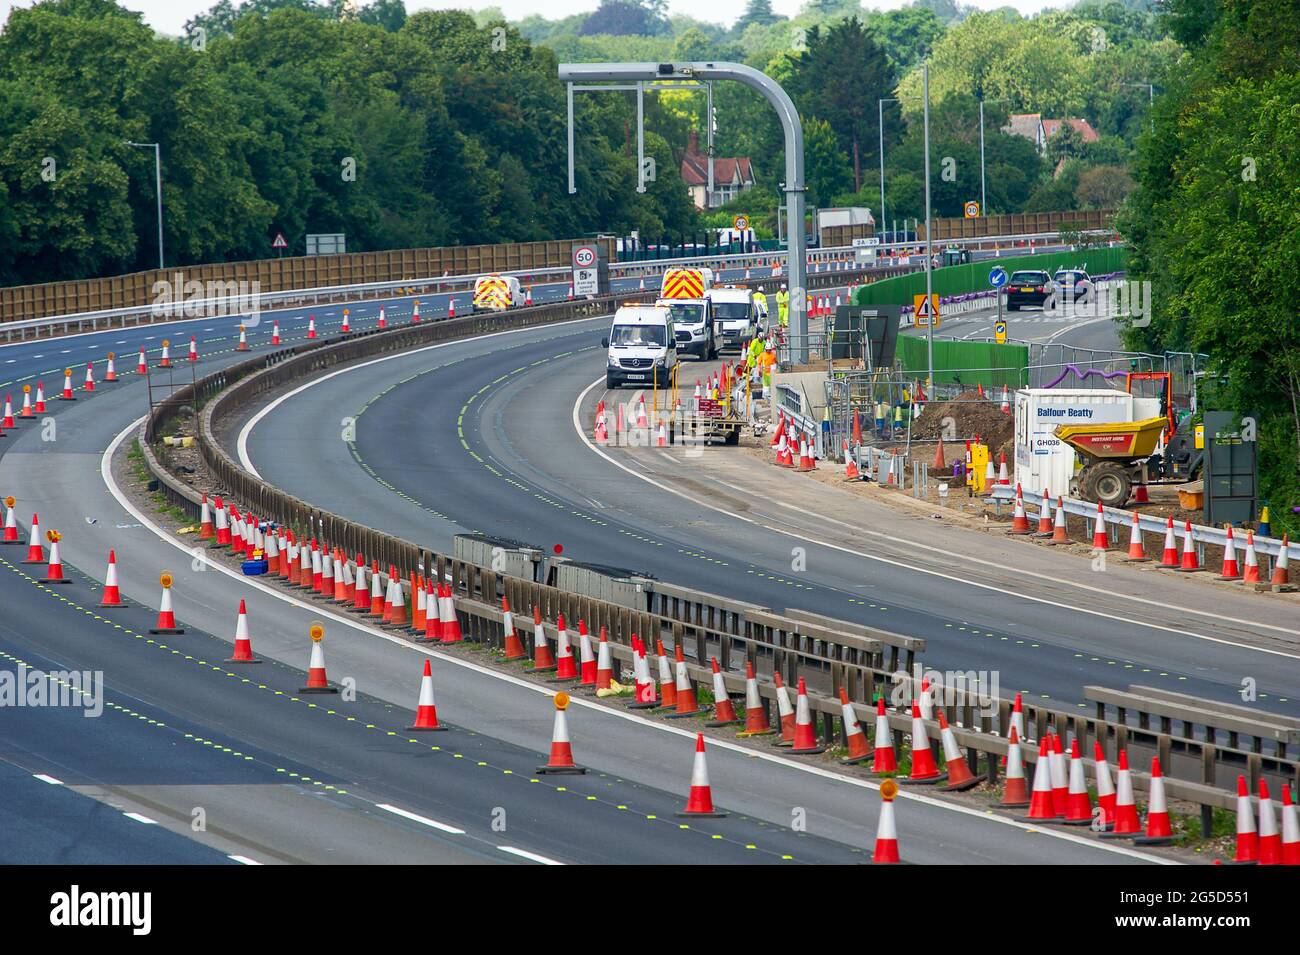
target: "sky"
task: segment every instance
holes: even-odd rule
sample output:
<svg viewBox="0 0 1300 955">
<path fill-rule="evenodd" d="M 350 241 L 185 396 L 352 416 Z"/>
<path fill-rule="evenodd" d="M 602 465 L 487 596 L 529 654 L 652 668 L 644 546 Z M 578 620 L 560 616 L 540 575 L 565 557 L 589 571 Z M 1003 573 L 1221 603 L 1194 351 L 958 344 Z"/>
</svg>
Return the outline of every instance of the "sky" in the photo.
<svg viewBox="0 0 1300 955">
<path fill-rule="evenodd" d="M 509 20 L 517 20 L 534 13 L 553 19 L 595 9 L 599 0 L 467 0 L 405 0 L 408 12 L 424 9 L 475 9 L 493 6 L 501 8 Z M 215 0 L 118 0 L 122 7 L 144 13 L 146 22 L 158 31 L 174 35 L 182 34 L 184 22 L 214 6 Z M 707 6 L 707 13 L 702 13 L 698 0 L 669 0 L 669 12 L 689 15 L 711 22 L 730 24 L 744 12 L 748 0 L 712 0 Z M 983 9 L 994 9 L 1006 6 L 1014 7 L 1025 15 L 1051 6 L 1064 6 L 1062 0 L 1052 3 L 1041 0 L 963 0 L 968 5 Z M 806 0 L 772 0 L 775 13 L 787 16 L 795 15 Z M 907 0 L 863 0 L 862 6 L 869 9 L 892 9 L 906 5 Z M 30 7 L 36 0 L 0 0 L 0 25 L 13 7 Z"/>
</svg>

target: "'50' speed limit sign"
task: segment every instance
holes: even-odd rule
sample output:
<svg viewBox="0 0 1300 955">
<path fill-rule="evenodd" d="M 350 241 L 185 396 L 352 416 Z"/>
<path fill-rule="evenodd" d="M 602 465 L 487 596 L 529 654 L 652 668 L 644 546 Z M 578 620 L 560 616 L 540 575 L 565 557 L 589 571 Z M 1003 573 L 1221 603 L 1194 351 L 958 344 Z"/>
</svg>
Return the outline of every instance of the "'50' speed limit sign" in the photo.
<svg viewBox="0 0 1300 955">
<path fill-rule="evenodd" d="M 595 264 L 596 260 L 596 251 L 593 247 L 587 246 L 583 246 L 574 250 L 573 257 L 574 266 L 580 268 L 588 268 Z"/>
</svg>

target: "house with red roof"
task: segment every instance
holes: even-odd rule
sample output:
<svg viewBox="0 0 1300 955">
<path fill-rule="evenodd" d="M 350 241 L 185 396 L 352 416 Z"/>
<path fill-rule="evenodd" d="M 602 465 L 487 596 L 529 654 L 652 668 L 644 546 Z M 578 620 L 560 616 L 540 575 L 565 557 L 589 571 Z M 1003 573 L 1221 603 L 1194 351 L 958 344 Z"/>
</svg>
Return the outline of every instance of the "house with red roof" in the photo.
<svg viewBox="0 0 1300 955">
<path fill-rule="evenodd" d="M 706 210 L 726 204 L 755 184 L 751 161 L 748 157 L 725 158 L 714 156 L 713 161 L 713 175 L 714 189 L 710 195 L 708 188 L 708 156 L 699 149 L 698 134 L 693 131 L 689 134 L 687 149 L 682 159 L 680 172 L 697 209 Z"/>
</svg>

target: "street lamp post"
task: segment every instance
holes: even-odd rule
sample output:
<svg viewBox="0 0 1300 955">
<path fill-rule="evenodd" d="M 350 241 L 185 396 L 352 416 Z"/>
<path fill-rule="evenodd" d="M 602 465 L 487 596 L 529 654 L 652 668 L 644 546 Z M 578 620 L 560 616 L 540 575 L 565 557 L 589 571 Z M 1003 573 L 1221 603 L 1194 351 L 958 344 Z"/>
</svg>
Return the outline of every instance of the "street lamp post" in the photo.
<svg viewBox="0 0 1300 955">
<path fill-rule="evenodd" d="M 156 189 L 156 196 L 159 266 L 160 271 L 165 268 L 164 259 L 163 228 L 161 193 L 161 177 L 160 144 L 156 142 L 152 143 L 141 143 L 129 141 L 125 144 L 132 147 L 147 148 L 153 148 L 155 155 Z"/>
<path fill-rule="evenodd" d="M 1154 104 L 1154 84 L 1143 82 L 1127 82 L 1123 84 L 1126 87 L 1146 88 L 1149 93 L 1149 120 L 1151 129 L 1154 130 L 1154 118 L 1152 112 Z"/>
<path fill-rule="evenodd" d="M 924 160 L 926 231 L 926 256 L 925 263 L 926 285 L 926 309 L 930 313 L 927 325 L 927 359 L 928 373 L 927 384 L 931 396 L 935 389 L 934 372 L 933 334 L 935 317 L 933 306 L 931 193 L 930 146 L 930 131 L 929 126 L 930 110 L 928 61 L 923 63 L 924 133 Z"/>
</svg>

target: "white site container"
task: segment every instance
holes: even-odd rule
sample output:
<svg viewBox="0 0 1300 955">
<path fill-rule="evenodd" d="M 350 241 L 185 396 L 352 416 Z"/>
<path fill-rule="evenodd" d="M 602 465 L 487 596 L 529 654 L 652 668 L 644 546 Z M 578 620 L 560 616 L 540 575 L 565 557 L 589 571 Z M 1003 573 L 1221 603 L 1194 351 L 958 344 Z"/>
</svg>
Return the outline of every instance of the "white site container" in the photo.
<svg viewBox="0 0 1300 955">
<path fill-rule="evenodd" d="M 1015 482 L 1020 484 L 1025 495 L 1040 495 L 1045 487 L 1053 496 L 1068 495 L 1077 457 L 1073 449 L 1055 436 L 1055 428 L 1062 424 L 1105 423 L 1124 422 L 1156 416 L 1160 413 L 1158 399 L 1136 398 L 1127 392 L 1108 389 L 1052 389 L 1023 389 L 1015 395 Z"/>
</svg>

